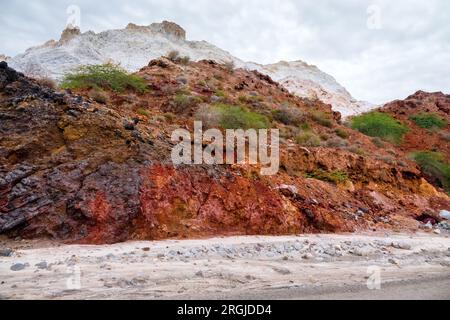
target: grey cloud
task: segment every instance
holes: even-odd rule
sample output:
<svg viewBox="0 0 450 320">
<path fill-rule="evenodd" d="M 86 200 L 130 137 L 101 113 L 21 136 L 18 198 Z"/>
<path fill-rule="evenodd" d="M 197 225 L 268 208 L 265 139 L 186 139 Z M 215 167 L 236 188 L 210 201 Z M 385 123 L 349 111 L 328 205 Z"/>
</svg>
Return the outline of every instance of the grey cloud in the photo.
<svg viewBox="0 0 450 320">
<path fill-rule="evenodd" d="M 120 1 L 56 0 L 14 1 L 0 0 L 2 8 L 0 15 L 0 53 L 15 55 L 34 45 L 40 44 L 52 38 L 58 38 L 67 21 L 66 8 L 72 4 L 80 6 L 82 13 L 82 29 L 98 32 L 110 28 L 122 28 L 129 22 L 144 24 L 166 20 L 172 20 L 183 26 L 192 40 L 205 40 L 215 44 L 242 59 L 263 63 L 271 63 L 281 60 L 302 60 L 315 65 L 332 75 L 352 93 L 356 98 L 381 103 L 398 98 L 403 98 L 419 89 L 450 92 L 450 22 L 450 2 L 446 0 L 400 0 L 396 1 L 382 0 L 281 0 L 214 0 L 142 0 Z M 367 8 L 371 5 L 377 5 L 381 10 L 382 30 L 369 30 L 366 25 L 368 17 Z"/>
</svg>

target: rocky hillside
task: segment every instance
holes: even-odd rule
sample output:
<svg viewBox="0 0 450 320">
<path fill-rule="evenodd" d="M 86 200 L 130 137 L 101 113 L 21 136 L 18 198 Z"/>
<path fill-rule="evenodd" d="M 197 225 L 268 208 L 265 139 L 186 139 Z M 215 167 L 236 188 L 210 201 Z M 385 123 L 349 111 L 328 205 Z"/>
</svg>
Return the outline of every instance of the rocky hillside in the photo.
<svg viewBox="0 0 450 320">
<path fill-rule="evenodd" d="M 356 101 L 334 78 L 321 71 L 316 66 L 311 66 L 301 61 L 293 62 L 282 62 L 272 65 L 260 65 L 253 63 L 247 63 L 219 48 L 204 41 L 186 41 L 186 31 L 174 23 L 165 21 L 147 26 L 138 26 L 130 23 L 125 29 L 115 30 L 110 30 L 96 34 L 91 31 L 82 34 L 79 29 L 65 29 L 59 41 L 50 41 L 41 46 L 32 48 L 8 61 L 11 66 L 29 76 L 36 77 L 49 77 L 60 79 L 68 72 L 82 65 L 101 64 L 108 62 L 120 63 L 126 69 L 133 72 L 137 71 L 151 60 L 165 55 L 169 52 L 175 50 L 179 52 L 181 56 L 187 56 L 194 61 L 199 61 L 204 59 L 213 60 L 220 63 L 233 62 L 236 67 L 241 67 L 250 70 L 257 70 L 272 77 L 293 93 L 301 97 L 317 98 L 324 102 L 332 105 L 335 111 L 339 111 L 345 116 L 363 112 L 372 107 L 370 104 Z"/>
<path fill-rule="evenodd" d="M 379 229 L 414 230 L 420 227 L 424 215 L 436 217 L 440 210 L 450 208 L 450 199 L 446 194 L 437 190 L 424 180 L 418 167 L 401 151 L 379 146 L 366 136 L 341 124 L 340 115 L 318 100 L 301 99 L 289 93 L 279 84 L 263 74 L 240 69 L 234 71 L 213 61 L 175 62 L 162 58 L 151 62 L 136 74 L 145 81 L 148 89 L 139 93 L 133 90 L 115 91 L 104 89 L 58 91 L 14 71 L 3 61 L 0 66 L 0 233 L 28 238 L 45 237 L 85 243 L 111 243 L 134 239 L 186 238 L 223 235 L 274 235 L 319 232 L 337 232 Z M 222 111 L 237 110 L 246 116 L 264 118 L 269 127 L 281 129 L 281 171 L 275 176 L 261 176 L 258 166 L 235 165 L 174 167 L 171 162 L 171 135 L 174 129 L 193 127 L 193 121 L 208 115 L 208 110 L 219 107 Z"/>
<path fill-rule="evenodd" d="M 381 110 L 392 115 L 399 120 L 408 124 L 410 130 L 406 135 L 404 140 L 399 147 L 405 152 L 424 151 L 439 152 L 446 156 L 447 161 L 450 161 L 450 96 L 440 92 L 436 93 L 430 93 L 419 91 L 404 100 L 394 101 L 385 105 Z M 440 124 L 434 120 L 439 118 L 445 120 Z"/>
<path fill-rule="evenodd" d="M 448 194 L 450 194 L 450 96 L 440 92 L 434 93 L 430 93 L 419 91 L 404 100 L 395 101 L 387 104 L 379 111 L 389 114 L 401 123 L 406 124 L 408 130 L 397 148 L 408 154 L 417 161 L 427 179 L 435 185 L 445 189 Z"/>
</svg>

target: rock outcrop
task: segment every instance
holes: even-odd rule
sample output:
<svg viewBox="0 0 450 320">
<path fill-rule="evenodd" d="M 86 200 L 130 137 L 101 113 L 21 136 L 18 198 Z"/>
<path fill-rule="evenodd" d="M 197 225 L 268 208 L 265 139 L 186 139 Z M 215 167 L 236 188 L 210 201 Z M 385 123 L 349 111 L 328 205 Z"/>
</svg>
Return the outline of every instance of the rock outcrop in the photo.
<svg viewBox="0 0 450 320">
<path fill-rule="evenodd" d="M 62 33 L 59 42 L 59 44 L 63 45 L 63 44 L 68 42 L 77 37 L 81 35 L 81 32 L 79 28 L 77 27 L 67 27 Z M 47 43 L 47 45 L 48 47 L 49 43 Z"/>
<path fill-rule="evenodd" d="M 313 110 L 332 115 L 330 107 L 320 102 L 297 98 L 269 78 L 259 73 L 240 70 L 230 73 L 228 68 L 209 61 L 179 65 L 166 60 L 152 62 L 138 73 L 153 90 L 141 95 L 129 91 L 120 94 L 109 92 L 106 104 L 92 101 L 87 90 L 76 93 L 55 91 L 9 68 L 5 62 L 0 65 L 0 232 L 12 237 L 49 238 L 82 243 L 111 243 L 129 240 L 199 237 L 225 235 L 275 235 L 314 232 L 341 232 L 378 229 L 415 230 L 419 224 L 415 219 L 425 212 L 439 212 L 449 206 L 449 198 L 436 190 L 423 180 L 417 167 L 398 153 L 394 161 L 385 162 L 375 155 L 387 155 L 386 151 L 372 144 L 370 139 L 340 125 L 334 118 L 330 127 L 313 122 L 308 114 Z M 248 108 L 264 115 L 280 109 L 280 102 L 298 110 L 309 123 L 311 132 L 330 140 L 322 145 L 307 148 L 295 142 L 289 135 L 295 128 L 279 122 L 273 122 L 283 133 L 281 144 L 281 170 L 276 176 L 261 177 L 257 166 L 172 166 L 170 155 L 173 145 L 170 137 L 173 130 L 192 127 L 194 116 L 203 105 L 199 104 L 178 111 L 176 116 L 170 111 L 177 92 L 188 92 L 207 104 L 220 98 L 215 93 L 217 86 L 228 95 L 222 98 L 228 103 L 246 103 Z M 336 139 L 335 129 L 348 130 L 348 144 L 358 145 L 367 151 L 363 154 L 357 154 Z M 323 172 L 334 173 L 347 178 L 340 182 L 319 177 Z M 401 167 L 396 161 L 405 161 Z"/>
</svg>

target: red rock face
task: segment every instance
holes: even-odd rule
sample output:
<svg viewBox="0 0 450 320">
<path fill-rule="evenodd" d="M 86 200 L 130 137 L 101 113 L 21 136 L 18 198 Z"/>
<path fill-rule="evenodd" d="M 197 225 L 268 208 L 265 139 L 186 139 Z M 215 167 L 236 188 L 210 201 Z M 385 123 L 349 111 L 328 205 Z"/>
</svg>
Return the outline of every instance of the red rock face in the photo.
<svg viewBox="0 0 450 320">
<path fill-rule="evenodd" d="M 108 104 L 99 104 L 89 99 L 87 92 L 79 92 L 80 96 L 67 92 L 55 92 L 0 64 L 0 232 L 12 237 L 49 238 L 81 243 L 112 243 L 130 240 L 147 240 L 173 238 L 193 238 L 223 235 L 281 235 L 314 232 L 346 232 L 377 229 L 415 230 L 418 226 L 417 218 L 449 207 L 450 199 L 424 181 L 418 168 L 398 151 L 389 163 L 378 157 L 387 155 L 386 150 L 377 148 L 370 139 L 339 124 L 339 117 L 331 112 L 330 107 L 319 102 L 295 98 L 270 79 L 242 70 L 231 72 L 225 67 L 207 61 L 181 66 L 166 60 L 151 63 L 138 74 L 147 79 L 153 92 L 143 95 L 110 93 Z M 246 103 L 248 108 L 268 116 L 282 104 L 289 104 L 303 112 L 312 132 L 334 140 L 336 129 L 348 130 L 348 143 L 364 148 L 365 154 L 358 154 L 332 144 L 306 148 L 285 136 L 281 142 L 281 168 L 279 174 L 269 177 L 259 176 L 259 168 L 250 166 L 172 166 L 170 156 L 173 144 L 170 140 L 171 131 L 180 128 L 191 128 L 198 106 L 192 105 L 174 115 L 167 113 L 167 108 L 174 106 L 173 99 L 180 90 L 187 90 L 208 103 L 217 98 L 215 85 L 228 93 L 225 103 L 233 104 Z M 318 169 L 328 172 L 343 171 L 349 176 L 345 184 L 306 178 L 306 174 Z M 312 110 L 331 115 L 332 127 L 320 125 L 307 117 Z M 273 122 L 279 129 L 289 132 L 297 129 Z"/>
<path fill-rule="evenodd" d="M 185 236 L 197 236 L 231 234 L 286 234 L 300 231 L 301 227 L 300 217 L 294 212 L 284 210 L 282 197 L 277 193 L 269 189 L 267 185 L 257 181 L 252 181 L 239 177 L 208 173 L 208 169 L 195 169 L 189 168 L 177 170 L 171 167 L 156 166 L 149 169 L 144 175 L 141 189 L 142 217 L 139 222 L 144 230 L 152 226 L 152 238 L 161 238 Z"/>
</svg>

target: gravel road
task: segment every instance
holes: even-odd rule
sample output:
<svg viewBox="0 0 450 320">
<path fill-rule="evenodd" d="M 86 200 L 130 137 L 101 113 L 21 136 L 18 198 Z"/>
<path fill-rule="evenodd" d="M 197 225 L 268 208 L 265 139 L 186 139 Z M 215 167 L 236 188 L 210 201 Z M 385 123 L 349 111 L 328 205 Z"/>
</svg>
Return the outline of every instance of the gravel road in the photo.
<svg viewBox="0 0 450 320">
<path fill-rule="evenodd" d="M 414 235 L 389 234 L 363 235 L 316 235 L 284 237 L 238 237 L 180 241 L 132 242 L 107 246 L 63 246 L 50 243 L 1 241 L 0 260 L 0 299 L 342 299 L 394 299 L 398 298 L 415 299 L 450 299 L 450 240 L 447 235 L 418 234 Z"/>
</svg>

